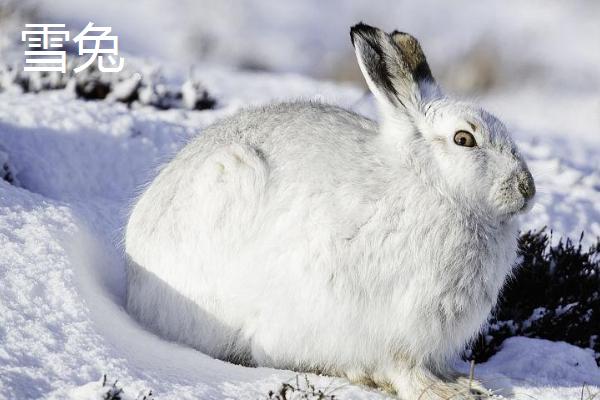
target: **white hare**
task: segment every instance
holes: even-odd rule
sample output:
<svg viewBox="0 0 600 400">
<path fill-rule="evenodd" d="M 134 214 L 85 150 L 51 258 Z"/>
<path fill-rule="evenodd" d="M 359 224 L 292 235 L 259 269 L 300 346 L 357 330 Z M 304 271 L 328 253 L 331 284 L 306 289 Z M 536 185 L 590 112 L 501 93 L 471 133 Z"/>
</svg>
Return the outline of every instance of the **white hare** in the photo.
<svg viewBox="0 0 600 400">
<path fill-rule="evenodd" d="M 472 398 L 463 380 L 447 366 L 484 323 L 515 260 L 517 230 L 513 217 L 528 209 L 535 192 L 533 178 L 502 123 L 478 107 L 446 98 L 435 83 L 418 41 L 406 33 L 388 33 L 360 23 L 351 29 L 351 36 L 361 70 L 381 109 L 380 125 L 336 106 L 305 102 L 291 102 L 242 111 L 207 128 L 166 165 L 137 201 L 126 228 L 126 250 L 129 260 L 127 310 L 162 336 L 187 344 L 217 358 L 245 364 L 345 376 L 352 381 L 374 384 L 393 390 L 403 399 Z"/>
</svg>

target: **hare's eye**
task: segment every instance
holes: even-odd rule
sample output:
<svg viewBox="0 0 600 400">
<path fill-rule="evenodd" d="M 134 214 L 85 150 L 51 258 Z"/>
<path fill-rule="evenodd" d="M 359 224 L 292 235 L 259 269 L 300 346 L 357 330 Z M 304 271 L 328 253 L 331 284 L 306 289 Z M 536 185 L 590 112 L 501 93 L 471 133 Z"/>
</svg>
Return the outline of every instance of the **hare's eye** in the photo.
<svg viewBox="0 0 600 400">
<path fill-rule="evenodd" d="M 477 145 L 477 144 L 473 135 L 466 131 L 462 130 L 457 132 L 456 132 L 454 136 L 454 141 L 456 145 L 467 147 L 473 147 Z"/>
</svg>

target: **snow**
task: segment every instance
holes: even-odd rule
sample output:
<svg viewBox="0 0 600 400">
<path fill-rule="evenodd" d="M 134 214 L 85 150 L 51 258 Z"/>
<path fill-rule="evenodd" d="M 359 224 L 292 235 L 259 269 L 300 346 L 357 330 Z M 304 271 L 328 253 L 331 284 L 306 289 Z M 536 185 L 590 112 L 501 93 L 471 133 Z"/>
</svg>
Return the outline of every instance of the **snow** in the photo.
<svg viewBox="0 0 600 400">
<path fill-rule="evenodd" d="M 191 8 L 155 0 L 137 3 L 56 0 L 49 3 L 35 2 L 42 12 L 79 30 L 91 19 L 99 25 L 111 25 L 120 36 L 123 49 L 149 59 L 157 58 L 168 80 L 183 83 L 186 108 L 159 111 L 151 107 L 132 107 L 110 100 L 94 102 L 79 101 L 68 89 L 32 94 L 9 91 L 0 93 L 0 167 L 7 162 L 18 179 L 16 186 L 0 180 L 0 398 L 99 399 L 117 378 L 127 398 L 135 399 L 151 390 L 157 399 L 265 399 L 284 382 L 295 382 L 296 372 L 242 367 L 215 360 L 189 348 L 160 339 L 133 321 L 124 310 L 124 263 L 121 247 L 121 232 L 131 202 L 160 165 L 207 125 L 243 107 L 291 98 L 325 100 L 376 118 L 374 104 L 360 87 L 314 80 L 297 74 L 336 77 L 351 60 L 337 51 L 348 46 L 347 27 L 360 19 L 391 29 L 400 28 L 417 34 L 423 41 L 434 71 L 440 71 L 443 82 L 460 89 L 467 69 L 454 73 L 451 67 L 480 47 L 482 39 L 498 56 L 497 85 L 479 97 L 480 102 L 503 119 L 511 129 L 537 180 L 538 202 L 521 223 L 522 230 L 549 227 L 557 240 L 561 235 L 576 238 L 585 230 L 584 244 L 591 244 L 600 234 L 600 69 L 598 5 L 588 1 L 508 2 L 497 5 L 461 1 L 462 8 L 434 0 L 391 7 L 398 2 L 355 0 L 352 7 L 342 7 L 339 3 L 310 1 L 284 5 L 265 0 L 248 5 L 225 0 L 217 5 L 198 0 Z M 475 376 L 508 398 L 555 400 L 589 398 L 600 391 L 600 371 L 589 351 L 564 343 L 516 337 L 505 341 L 502 350 L 486 363 L 476 366 Z M 310 383 L 333 392 L 337 398 L 376 399 L 387 397 L 383 392 L 347 384 L 343 379 L 310 375 Z M 215 110 L 189 111 L 201 88 L 191 85 L 198 80 L 219 103 Z M 22 27 L 16 22 L 0 33 L 0 60 L 14 60 L 5 33 Z M 259 64 L 278 73 L 241 72 L 221 65 Z M 119 87 L 113 98 L 124 97 L 137 77 Z M 215 38 L 213 48 L 202 50 L 207 38 Z M 431 13 L 449 16 L 442 25 Z M 539 65 L 540 74 L 526 72 Z M 136 63 L 137 58 L 126 54 L 128 62 Z M 102 387 L 102 375 L 107 374 L 107 386 Z M 192 71 L 187 70 L 188 63 L 197 63 Z M 156 69 L 150 62 L 144 72 Z M 185 63 L 174 66 L 169 59 Z"/>
<path fill-rule="evenodd" d="M 478 372 L 485 377 L 483 381 L 490 387 L 498 386 L 496 392 L 506 397 L 542 399 L 546 400 L 579 398 L 583 392 L 585 398 L 592 398 L 581 382 L 585 382 L 592 394 L 598 393 L 597 387 L 600 383 L 600 371 L 589 351 L 575 347 L 563 342 L 554 342 L 538 339 L 529 339 L 521 337 L 514 337 L 506 340 L 501 351 L 494 356 L 486 363 L 478 367 Z M 506 387 L 507 380 L 511 382 L 510 387 Z"/>
</svg>

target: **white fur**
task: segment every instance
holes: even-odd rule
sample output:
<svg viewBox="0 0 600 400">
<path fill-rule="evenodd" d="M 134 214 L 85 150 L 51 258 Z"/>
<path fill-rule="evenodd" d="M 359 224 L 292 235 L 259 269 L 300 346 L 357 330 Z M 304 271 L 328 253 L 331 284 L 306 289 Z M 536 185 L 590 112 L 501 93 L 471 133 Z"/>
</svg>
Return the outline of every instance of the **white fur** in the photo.
<svg viewBox="0 0 600 400">
<path fill-rule="evenodd" d="M 446 366 L 482 326 L 515 259 L 516 229 L 512 217 L 527 205 L 517 189 L 517 177 L 529 173 L 502 124 L 484 111 L 440 96 L 437 89 L 435 98 L 425 98 L 424 91 L 415 94 L 406 109 L 388 104 L 380 95 L 383 122 L 379 128 L 370 120 L 330 105 L 296 102 L 243 111 L 206 129 L 166 165 L 134 206 L 126 231 L 126 251 L 130 260 L 127 309 L 145 324 L 167 338 L 185 343 L 214 357 L 252 365 L 321 372 L 390 388 L 406 399 L 446 398 L 466 387 Z M 453 144 L 454 131 L 470 128 L 469 122 L 476 125 L 477 148 L 466 148 Z"/>
</svg>

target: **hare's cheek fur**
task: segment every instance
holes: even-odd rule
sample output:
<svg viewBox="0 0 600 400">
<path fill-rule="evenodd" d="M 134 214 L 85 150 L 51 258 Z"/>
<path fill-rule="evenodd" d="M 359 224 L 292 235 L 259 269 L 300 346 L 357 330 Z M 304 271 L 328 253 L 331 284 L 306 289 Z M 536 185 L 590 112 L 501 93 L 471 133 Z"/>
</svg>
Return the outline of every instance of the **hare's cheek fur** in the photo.
<svg viewBox="0 0 600 400">
<path fill-rule="evenodd" d="M 169 339 L 185 343 L 212 356 L 233 362 L 346 376 L 354 382 L 373 383 L 392 390 L 405 400 L 426 399 L 470 398 L 466 383 L 447 366 L 485 322 L 515 259 L 516 227 L 509 215 L 523 208 L 523 196 L 533 197 L 533 181 L 517 158 L 489 158 L 483 163 L 465 153 L 461 171 L 449 153 L 436 160 L 422 137 L 399 149 L 381 143 L 400 143 L 418 136 L 419 128 L 408 125 L 414 120 L 423 96 L 441 96 L 417 40 L 401 32 L 390 34 L 359 23 L 351 32 L 359 63 L 383 111 L 384 127 L 402 113 L 397 129 L 388 132 L 363 117 L 333 106 L 298 101 L 242 111 L 209 127 L 169 162 L 136 202 L 126 227 L 125 248 L 129 260 L 127 310 L 151 329 Z M 502 210 L 503 220 L 489 218 L 486 207 Z"/>
<path fill-rule="evenodd" d="M 510 159 L 506 158 L 500 165 L 496 166 L 496 175 L 491 186 L 488 200 L 492 207 L 499 217 L 510 217 L 515 214 L 529 209 L 533 203 L 533 198 L 535 194 L 535 185 L 526 164 L 522 161 L 515 158 Z"/>
</svg>

